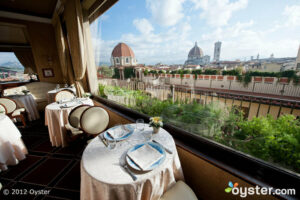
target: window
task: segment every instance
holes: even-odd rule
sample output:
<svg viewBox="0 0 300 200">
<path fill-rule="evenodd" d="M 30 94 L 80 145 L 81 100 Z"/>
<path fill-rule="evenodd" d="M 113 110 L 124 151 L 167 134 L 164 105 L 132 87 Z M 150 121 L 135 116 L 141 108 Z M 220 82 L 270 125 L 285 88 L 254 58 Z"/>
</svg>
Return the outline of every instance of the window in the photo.
<svg viewBox="0 0 300 200">
<path fill-rule="evenodd" d="M 117 64 L 119 64 L 120 63 L 119 58 L 115 58 Z"/>
<path fill-rule="evenodd" d="M 258 8 L 257 15 L 253 16 L 251 7 L 246 4 L 242 6 L 243 12 L 237 13 L 231 11 L 230 17 L 223 18 L 226 14 L 224 9 L 219 9 L 219 15 L 212 18 L 207 12 L 215 9 L 215 4 L 209 3 L 205 8 L 190 2 L 182 2 L 180 6 L 187 9 L 191 4 L 195 6 L 192 14 L 183 9 L 176 10 L 174 18 L 165 18 L 157 16 L 151 1 L 147 7 L 145 3 L 139 4 L 139 9 L 146 11 L 137 13 L 133 12 L 128 13 L 128 5 L 120 1 L 105 14 L 110 18 L 104 17 L 100 18 L 91 26 L 102 26 L 101 33 L 93 32 L 93 36 L 101 48 L 102 54 L 95 54 L 100 60 L 109 61 L 112 50 L 120 43 L 126 43 L 126 52 L 134 52 L 133 62 L 138 58 L 138 67 L 142 69 L 144 76 L 135 77 L 134 67 L 130 73 L 130 80 L 126 83 L 120 79 L 119 69 L 114 68 L 113 80 L 103 78 L 99 79 L 99 95 L 127 107 L 150 116 L 162 116 L 165 122 L 172 124 L 202 138 L 215 141 L 231 148 L 238 152 L 248 154 L 264 160 L 275 167 L 279 165 L 300 174 L 300 155 L 299 148 L 300 142 L 297 134 L 300 130 L 300 123 L 297 119 L 300 115 L 300 102 L 291 99 L 300 97 L 297 89 L 300 85 L 298 71 L 290 70 L 282 71 L 266 66 L 272 64 L 295 63 L 299 44 L 290 45 L 285 38 L 289 41 L 298 41 L 299 26 L 295 26 L 291 12 L 287 11 L 294 6 L 292 1 L 280 2 L 281 6 L 270 5 L 265 2 L 254 2 L 252 6 Z M 189 50 L 193 48 L 194 41 L 198 41 L 198 47 L 202 49 L 204 58 L 198 59 L 200 55 L 193 55 L 188 58 Z M 217 47 L 216 52 L 219 60 L 217 64 L 208 57 L 214 58 L 214 43 L 220 39 L 222 47 Z M 277 18 L 278 24 L 270 35 L 260 34 L 271 30 L 269 24 L 273 23 Z M 280 49 L 271 59 L 269 53 L 275 51 L 277 46 L 291 46 L 291 48 Z M 266 13 L 261 9 L 264 5 L 274 9 L 274 14 Z M 131 19 L 124 23 L 116 13 L 126 15 Z M 277 82 L 289 81 L 289 87 L 284 87 Z M 186 70 L 192 66 L 201 66 L 201 69 Z M 219 6 L 229 6 L 233 3 L 229 1 Z M 283 13 L 283 17 L 279 17 L 276 13 Z M 182 18 L 178 18 L 178 12 L 182 14 Z M 130 63 L 127 57 L 124 62 Z M 143 13 L 151 13 L 150 17 Z M 201 21 L 196 17 L 202 16 Z M 152 1 L 165 4 L 157 0 Z M 113 22 L 119 26 L 112 26 Z M 280 23 L 285 25 L 281 27 Z"/>
<path fill-rule="evenodd" d="M 24 74 L 24 68 L 17 58 L 16 57 L 14 53 L 8 52 L 1 52 L 0 55 L 0 82 L 13 81 L 22 81 L 29 80 L 30 78 L 28 74 Z"/>
</svg>

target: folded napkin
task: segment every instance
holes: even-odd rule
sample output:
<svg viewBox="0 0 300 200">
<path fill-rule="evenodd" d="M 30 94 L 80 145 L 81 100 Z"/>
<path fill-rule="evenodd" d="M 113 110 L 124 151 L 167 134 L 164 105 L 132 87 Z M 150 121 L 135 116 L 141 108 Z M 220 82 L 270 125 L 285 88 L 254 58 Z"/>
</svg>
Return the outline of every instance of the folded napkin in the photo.
<svg viewBox="0 0 300 200">
<path fill-rule="evenodd" d="M 57 103 L 64 103 L 72 101 L 72 99 L 64 99 L 62 100 L 61 100 Z"/>
<path fill-rule="evenodd" d="M 139 166 L 141 169 L 145 171 L 146 170 L 152 165 L 164 156 L 151 146 L 147 144 L 146 144 L 136 150 L 128 153 L 129 158 L 133 160 L 135 164 Z"/>
<path fill-rule="evenodd" d="M 123 136 L 129 132 L 129 130 L 121 127 L 118 127 L 112 130 L 108 130 L 107 133 L 111 138 L 115 139 L 123 137 Z"/>
</svg>

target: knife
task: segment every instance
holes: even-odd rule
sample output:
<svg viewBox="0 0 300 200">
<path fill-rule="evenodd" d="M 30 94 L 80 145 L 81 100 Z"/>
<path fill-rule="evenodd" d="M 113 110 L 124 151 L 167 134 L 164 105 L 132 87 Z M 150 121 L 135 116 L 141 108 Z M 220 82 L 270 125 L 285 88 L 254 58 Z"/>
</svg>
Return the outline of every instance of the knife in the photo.
<svg viewBox="0 0 300 200">
<path fill-rule="evenodd" d="M 142 171 L 143 171 L 141 167 L 132 159 L 127 155 L 127 158 L 131 161 Z"/>
<path fill-rule="evenodd" d="M 98 136 L 106 147 L 108 146 L 107 142 L 104 138 L 103 135 L 99 134 L 101 135 Z"/>
<path fill-rule="evenodd" d="M 158 144 L 162 146 L 168 153 L 172 154 L 173 152 L 169 149 L 160 143 L 155 140 L 152 140 L 153 142 Z"/>
</svg>

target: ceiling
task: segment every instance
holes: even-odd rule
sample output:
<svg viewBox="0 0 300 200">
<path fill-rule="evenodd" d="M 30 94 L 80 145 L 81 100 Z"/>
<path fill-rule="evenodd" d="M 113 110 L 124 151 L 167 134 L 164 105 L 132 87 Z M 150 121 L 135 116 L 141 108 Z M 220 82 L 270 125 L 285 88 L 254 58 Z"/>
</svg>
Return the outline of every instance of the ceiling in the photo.
<svg viewBox="0 0 300 200">
<path fill-rule="evenodd" d="M 41 17 L 48 18 L 52 18 L 53 13 L 56 6 L 57 0 L 0 0 L 0 10 L 5 11 L 11 12 L 28 15 Z"/>
</svg>

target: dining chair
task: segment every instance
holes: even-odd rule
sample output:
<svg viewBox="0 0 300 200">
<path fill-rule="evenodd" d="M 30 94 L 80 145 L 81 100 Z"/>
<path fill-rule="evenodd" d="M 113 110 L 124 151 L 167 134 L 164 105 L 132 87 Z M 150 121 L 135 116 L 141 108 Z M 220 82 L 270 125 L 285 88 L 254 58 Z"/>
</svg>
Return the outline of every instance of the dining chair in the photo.
<svg viewBox="0 0 300 200">
<path fill-rule="evenodd" d="M 2 113 L 7 114 L 7 110 L 5 106 L 1 103 L 0 104 L 0 113 Z"/>
<path fill-rule="evenodd" d="M 22 122 L 23 126 L 26 127 L 25 116 L 24 118 L 25 108 L 18 108 L 16 102 L 12 99 L 6 97 L 2 97 L 1 99 L 0 97 L 0 102 L 6 109 L 6 113 L 11 119 L 15 119 L 19 118 Z"/>
<path fill-rule="evenodd" d="M 182 181 L 177 181 L 175 185 L 168 190 L 161 196 L 160 200 L 180 200 L 184 199 L 189 200 L 198 200 L 198 199 L 193 191 L 187 184 Z"/>
<path fill-rule="evenodd" d="M 65 89 L 60 91 L 55 94 L 55 98 L 54 98 L 56 102 L 66 100 L 70 100 L 74 98 L 75 96 L 75 95 L 71 90 Z"/>
<path fill-rule="evenodd" d="M 80 127 L 86 134 L 90 135 L 95 136 L 99 134 L 105 130 L 108 126 L 109 122 L 109 116 L 106 110 L 105 110 L 99 106 L 92 106 L 84 111 L 81 116 L 80 121 Z"/>
<path fill-rule="evenodd" d="M 78 106 L 73 109 L 72 110 L 68 116 L 68 124 L 65 125 L 65 127 L 68 131 L 69 135 L 69 140 L 73 141 L 77 139 L 83 132 L 84 131 L 80 130 L 80 119 L 83 112 L 90 107 L 92 106 L 88 105 L 81 105 L 79 106 Z"/>
</svg>

